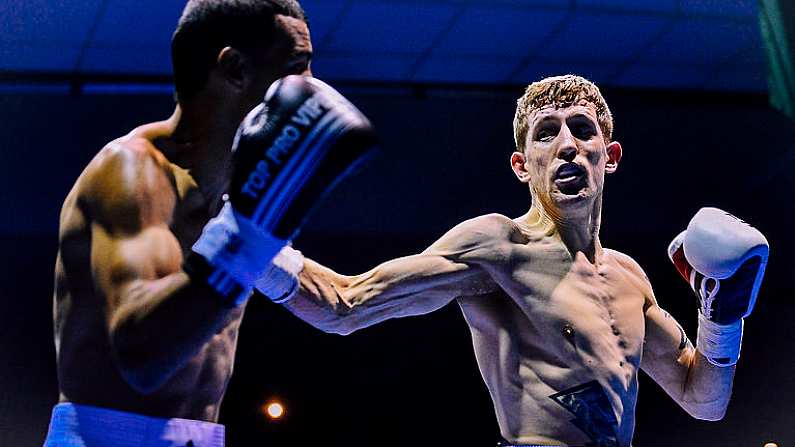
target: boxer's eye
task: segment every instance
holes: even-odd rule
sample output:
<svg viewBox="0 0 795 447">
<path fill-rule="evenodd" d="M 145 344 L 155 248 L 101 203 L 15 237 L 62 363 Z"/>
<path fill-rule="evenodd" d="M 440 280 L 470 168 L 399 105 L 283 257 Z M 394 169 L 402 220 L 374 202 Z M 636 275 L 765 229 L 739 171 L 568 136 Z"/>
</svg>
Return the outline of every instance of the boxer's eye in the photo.
<svg viewBox="0 0 795 447">
<path fill-rule="evenodd" d="M 549 128 L 543 128 L 539 130 L 536 133 L 535 139 L 538 141 L 547 142 L 551 141 L 555 136 L 555 134 L 553 130 Z"/>
<path fill-rule="evenodd" d="M 573 133 L 576 138 L 583 140 L 587 140 L 591 138 L 596 135 L 596 131 L 592 126 L 588 125 L 584 125 L 582 126 L 578 126 L 573 129 Z"/>
<path fill-rule="evenodd" d="M 592 120 L 583 115 L 576 115 L 568 120 L 569 125 L 573 136 L 581 140 L 587 140 L 597 135 L 596 127 Z"/>
</svg>

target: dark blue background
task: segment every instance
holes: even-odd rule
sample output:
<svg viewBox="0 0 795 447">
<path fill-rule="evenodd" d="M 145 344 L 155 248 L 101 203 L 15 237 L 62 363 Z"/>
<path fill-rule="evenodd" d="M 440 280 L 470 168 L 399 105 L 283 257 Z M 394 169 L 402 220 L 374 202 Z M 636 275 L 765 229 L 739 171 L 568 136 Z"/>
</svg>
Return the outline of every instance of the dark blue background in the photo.
<svg viewBox="0 0 795 447">
<path fill-rule="evenodd" d="M 338 80 L 439 83 L 521 84 L 540 77 L 567 72 L 583 74 L 604 86 L 677 88 L 760 92 L 766 89 L 765 65 L 756 0 L 305 0 L 301 2 L 309 16 L 315 53 L 314 68 L 326 78 Z M 0 7 L 0 75 L 16 73 L 27 79 L 31 73 L 79 77 L 103 75 L 151 77 L 170 75 L 169 39 L 185 2 L 176 0 L 3 0 Z"/>
<path fill-rule="evenodd" d="M 314 73 L 336 86 L 374 120 L 384 143 L 382 153 L 360 174 L 340 187 L 317 212 L 295 244 L 305 254 L 346 274 L 358 273 L 393 257 L 416 253 L 461 220 L 492 211 L 516 217 L 529 207 L 529 195 L 509 170 L 515 101 L 525 84 L 543 76 L 573 72 L 587 76 L 601 85 L 616 119 L 615 137 L 624 144 L 624 157 L 617 173 L 606 180 L 602 243 L 631 255 L 647 270 L 659 301 L 695 338 L 696 300 L 666 258 L 665 247 L 701 206 L 719 206 L 745 219 L 767 234 L 773 250 L 757 309 L 748 322 L 732 400 L 726 419 L 715 424 L 691 419 L 642 373 L 635 446 L 759 446 L 772 439 L 782 447 L 795 443 L 795 360 L 793 356 L 793 193 L 795 189 L 795 123 L 767 107 L 765 63 L 755 0 L 305 0 L 315 46 Z M 57 393 L 52 334 L 52 281 L 59 209 L 65 195 L 87 162 L 106 143 L 142 123 L 165 118 L 171 113 L 168 42 L 184 2 L 156 0 L 5 0 L 0 7 L 0 334 L 0 446 L 40 446 Z M 344 338 L 320 333 L 275 305 L 255 299 L 246 314 L 234 376 L 221 413 L 230 446 L 374 446 L 493 446 L 499 435 L 490 399 L 474 362 L 468 330 L 455 304 L 423 317 L 391 321 Z M 259 406 L 274 396 L 284 400 L 289 410 L 285 419 L 275 424 L 264 419 Z"/>
<path fill-rule="evenodd" d="M 768 108 L 764 95 L 606 90 L 606 96 L 616 116 L 616 137 L 626 149 L 618 172 L 607 179 L 602 237 L 604 245 L 630 254 L 648 271 L 660 302 L 695 336 L 695 301 L 666 258 L 665 247 L 701 205 L 716 205 L 739 215 L 765 232 L 772 244 L 770 267 L 755 314 L 749 319 L 732 402 L 724 422 L 696 422 L 679 409 L 657 386 L 642 375 L 635 446 L 697 445 L 758 446 L 771 439 L 786 445 L 795 441 L 791 420 L 795 399 L 792 348 L 794 340 L 790 319 L 793 307 L 792 174 L 795 124 Z M 428 316 L 388 322 L 345 338 L 317 332 L 276 305 L 257 300 L 251 304 L 244 321 L 235 375 L 221 413 L 231 446 L 266 445 L 492 445 L 499 435 L 491 404 L 474 362 L 468 330 L 455 304 Z M 520 87 L 489 90 L 348 88 L 342 90 L 372 118 L 384 140 L 383 151 L 367 169 L 337 190 L 315 215 L 295 244 L 308 255 L 344 273 L 358 273 L 392 257 L 418 252 L 458 221 L 483 213 L 498 212 L 513 216 L 525 212 L 530 197 L 509 171 L 514 100 L 522 92 Z M 85 164 L 104 143 L 141 123 L 166 117 L 174 104 L 167 95 L 8 95 L 0 97 L 0 150 L 3 266 L 0 284 L 0 350 L 7 359 L 0 366 L 0 445 L 36 445 L 44 436 L 50 408 L 57 398 L 51 319 L 52 272 L 59 205 Z M 288 403 L 288 417 L 279 423 L 268 422 L 260 415 L 258 406 L 274 395 Z"/>
</svg>

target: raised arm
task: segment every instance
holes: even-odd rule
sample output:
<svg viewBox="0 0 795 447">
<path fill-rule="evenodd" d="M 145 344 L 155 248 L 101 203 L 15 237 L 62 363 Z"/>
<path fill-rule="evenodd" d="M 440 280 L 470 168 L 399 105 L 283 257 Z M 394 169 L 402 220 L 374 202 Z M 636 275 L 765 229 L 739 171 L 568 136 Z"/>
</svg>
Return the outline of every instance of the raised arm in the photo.
<svg viewBox="0 0 795 447">
<path fill-rule="evenodd" d="M 487 215 L 466 221 L 452 229 L 422 253 L 388 261 L 361 275 L 343 276 L 311 260 L 306 260 L 299 276 L 300 286 L 297 294 L 285 305 L 295 314 L 319 329 L 329 332 L 347 334 L 387 319 L 428 313 L 445 305 L 459 296 L 483 294 L 495 290 L 496 286 L 485 266 L 501 262 L 509 245 L 508 236 L 512 224 L 507 217 L 496 215 Z"/>
<path fill-rule="evenodd" d="M 730 399 L 735 369 L 735 366 L 719 367 L 711 364 L 692 344 L 679 323 L 654 301 L 646 310 L 646 336 L 641 367 L 656 382 L 684 409 L 695 418 L 705 420 L 718 420 L 723 417 Z"/>
<path fill-rule="evenodd" d="M 683 232 L 669 246 L 669 256 L 681 275 L 688 282 L 698 298 L 698 335 L 696 348 L 688 341 L 683 330 L 653 299 L 646 312 L 646 341 L 642 366 L 674 399 L 692 415 L 700 419 L 715 420 L 722 418 L 728 406 L 736 364 L 740 355 L 744 318 L 748 317 L 753 309 L 763 276 L 769 250 L 767 241 L 759 231 L 732 215 L 714 208 L 704 208 L 697 213 Z"/>
<path fill-rule="evenodd" d="M 183 258 L 179 243 L 169 227 L 177 199 L 175 187 L 161 155 L 145 142 L 130 142 L 106 148 L 88 168 L 78 184 L 77 199 L 80 207 L 90 219 L 91 237 L 91 268 L 95 291 L 104 303 L 111 344 L 121 373 L 132 387 L 143 393 L 155 391 L 192 357 L 225 323 L 235 309 L 228 305 L 207 285 L 194 281 L 182 270 Z"/>
</svg>

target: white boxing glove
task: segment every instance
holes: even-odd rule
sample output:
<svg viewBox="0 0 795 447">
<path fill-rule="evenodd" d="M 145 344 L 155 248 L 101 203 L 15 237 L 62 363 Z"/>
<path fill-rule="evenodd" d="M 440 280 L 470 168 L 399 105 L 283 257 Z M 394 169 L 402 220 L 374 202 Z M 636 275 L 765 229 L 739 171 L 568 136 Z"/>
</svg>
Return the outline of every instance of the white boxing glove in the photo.
<svg viewBox="0 0 795 447">
<path fill-rule="evenodd" d="M 766 239 L 759 231 L 731 214 L 716 208 L 702 208 L 692 219 L 687 228 L 672 241 L 668 249 L 669 258 L 697 295 L 700 304 L 697 349 L 715 366 L 730 366 L 735 364 L 739 358 L 744 318 L 750 314 L 754 307 L 764 274 L 770 248 Z"/>
</svg>

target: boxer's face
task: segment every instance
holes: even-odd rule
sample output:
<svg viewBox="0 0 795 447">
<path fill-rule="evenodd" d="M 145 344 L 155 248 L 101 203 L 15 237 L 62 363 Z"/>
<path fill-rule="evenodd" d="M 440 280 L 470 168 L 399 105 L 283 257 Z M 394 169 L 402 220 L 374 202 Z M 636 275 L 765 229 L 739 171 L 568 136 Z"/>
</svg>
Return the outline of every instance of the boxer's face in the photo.
<svg viewBox="0 0 795 447">
<path fill-rule="evenodd" d="M 277 35 L 273 49 L 276 51 L 271 55 L 274 68 L 278 66 L 282 72 L 277 74 L 276 79 L 292 74 L 298 74 L 311 75 L 310 65 L 312 56 L 312 45 L 307 24 L 302 20 L 278 14 L 275 18 Z"/>
<path fill-rule="evenodd" d="M 248 93 L 255 104 L 262 100 L 267 89 L 274 81 L 285 76 L 293 74 L 311 75 L 310 63 L 312 56 L 312 45 L 308 28 L 304 21 L 292 17 L 276 14 L 274 35 L 270 46 L 264 49 L 253 69 L 251 87 Z"/>
<path fill-rule="evenodd" d="M 586 102 L 563 108 L 544 107 L 531 115 L 524 153 L 515 152 L 511 160 L 515 173 L 520 180 L 529 184 L 535 199 L 540 200 L 546 208 L 551 207 L 562 211 L 586 205 L 602 193 L 605 173 L 614 173 L 621 155 L 621 145 L 616 142 L 606 144 L 597 119 L 595 105 Z"/>
</svg>

